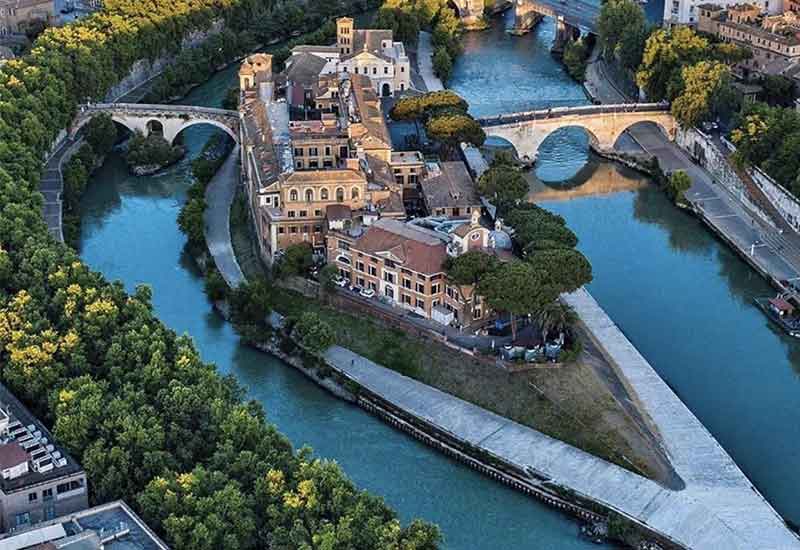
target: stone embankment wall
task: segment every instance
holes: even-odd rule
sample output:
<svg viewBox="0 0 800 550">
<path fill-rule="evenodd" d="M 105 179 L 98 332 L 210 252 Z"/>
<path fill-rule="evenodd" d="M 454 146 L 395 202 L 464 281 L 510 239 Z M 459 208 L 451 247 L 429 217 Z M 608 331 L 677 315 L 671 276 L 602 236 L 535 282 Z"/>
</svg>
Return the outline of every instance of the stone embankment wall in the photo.
<svg viewBox="0 0 800 550">
<path fill-rule="evenodd" d="M 775 208 L 786 222 L 796 231 L 800 231 L 800 200 L 760 169 L 756 167 L 749 171 L 753 180 L 759 187 L 770 202 Z"/>
<path fill-rule="evenodd" d="M 177 54 L 168 54 L 151 61 L 146 59 L 142 59 L 135 62 L 128 75 L 117 84 L 110 89 L 104 98 L 104 103 L 113 103 L 159 75 L 167 68 L 176 62 Z M 224 21 L 216 19 L 208 29 L 195 31 L 186 36 L 181 44 L 181 49 L 195 47 L 206 41 L 209 37 L 222 31 L 224 27 Z"/>
</svg>

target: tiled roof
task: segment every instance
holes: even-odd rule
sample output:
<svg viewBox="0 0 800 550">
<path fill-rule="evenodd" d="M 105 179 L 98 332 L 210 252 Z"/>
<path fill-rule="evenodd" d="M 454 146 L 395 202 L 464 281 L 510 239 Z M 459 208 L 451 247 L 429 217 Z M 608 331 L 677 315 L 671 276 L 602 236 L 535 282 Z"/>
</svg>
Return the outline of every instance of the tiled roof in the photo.
<svg viewBox="0 0 800 550">
<path fill-rule="evenodd" d="M 319 75 L 327 63 L 325 59 L 309 53 L 301 53 L 291 57 L 289 66 L 286 73 L 287 80 L 296 84 L 307 87 L 311 87 L 317 84 L 319 79 Z"/>
<path fill-rule="evenodd" d="M 396 220 L 382 218 L 374 222 L 360 238 L 353 244 L 353 249 L 372 255 L 383 255 L 390 254 L 394 257 L 406 268 L 416 272 L 429 275 L 442 272 L 444 260 L 447 256 L 444 242 L 434 235 Z"/>
<path fill-rule="evenodd" d="M 480 201 L 475 190 L 474 183 L 464 163 L 459 161 L 439 163 L 439 173 L 429 176 L 421 181 L 422 191 L 429 208 L 480 206 Z"/>
</svg>

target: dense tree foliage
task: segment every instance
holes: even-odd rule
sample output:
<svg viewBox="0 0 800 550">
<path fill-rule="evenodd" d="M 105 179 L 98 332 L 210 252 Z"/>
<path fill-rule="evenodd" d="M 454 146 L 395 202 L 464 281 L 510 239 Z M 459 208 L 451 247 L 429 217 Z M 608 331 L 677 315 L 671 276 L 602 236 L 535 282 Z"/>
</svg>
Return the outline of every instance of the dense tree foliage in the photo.
<svg viewBox="0 0 800 550">
<path fill-rule="evenodd" d="M 85 139 L 96 155 L 104 155 L 111 151 L 118 137 L 118 132 L 115 124 L 110 115 L 103 113 L 93 117 L 86 125 L 85 132 Z"/>
<path fill-rule="evenodd" d="M 140 132 L 136 132 L 129 140 L 126 156 L 126 162 L 131 168 L 149 166 L 163 167 L 173 163 L 180 159 L 183 155 L 184 151 L 182 147 L 171 144 L 158 134 L 153 134 L 146 136 Z"/>
<path fill-rule="evenodd" d="M 688 191 L 691 186 L 691 179 L 685 171 L 679 170 L 670 175 L 667 181 L 665 188 L 668 197 L 676 203 L 681 203 L 685 202 L 684 195 L 686 191 Z"/>
<path fill-rule="evenodd" d="M 457 94 L 449 90 L 444 90 L 425 93 L 419 96 L 410 96 L 402 98 L 393 106 L 390 115 L 395 120 L 419 120 L 424 121 L 434 116 L 445 114 L 466 114 L 468 110 L 468 103 Z"/>
<path fill-rule="evenodd" d="M 314 353 L 321 353 L 335 343 L 335 334 L 334 329 L 315 312 L 305 312 L 295 321 L 294 330 L 298 340 L 304 348 Z"/>
<path fill-rule="evenodd" d="M 314 262 L 313 259 L 313 250 L 311 244 L 307 242 L 302 242 L 290 245 L 285 250 L 285 254 L 276 265 L 276 274 L 282 277 L 294 275 L 305 275 Z"/>
<path fill-rule="evenodd" d="M 443 156 L 445 156 L 462 142 L 478 147 L 482 146 L 486 138 L 484 131 L 478 122 L 469 115 L 455 114 L 445 114 L 429 119 L 425 127 L 428 137 L 440 143 L 444 148 Z"/>
<path fill-rule="evenodd" d="M 744 108 L 732 133 L 732 139 L 737 148 L 736 157 L 741 162 L 760 167 L 778 182 L 800 197 L 800 157 L 797 153 L 800 148 L 800 115 L 792 108 L 770 107 L 763 103 L 748 103 Z"/>
<path fill-rule="evenodd" d="M 681 77 L 684 87 L 681 95 L 675 98 L 672 107 L 672 112 L 678 122 L 685 127 L 693 127 L 722 113 L 730 113 L 736 102 L 731 84 L 732 80 L 729 67 L 719 62 L 713 61 L 702 61 L 694 65 L 687 66 L 682 69 Z"/>
<path fill-rule="evenodd" d="M 445 270 L 449 281 L 461 285 L 475 285 L 488 273 L 496 269 L 498 262 L 496 257 L 479 250 L 472 250 L 453 258 L 448 256 L 445 263 Z"/>
<path fill-rule="evenodd" d="M 524 199 L 529 191 L 529 185 L 520 170 L 512 163 L 507 155 L 499 154 L 493 159 L 489 169 L 484 172 L 478 180 L 477 187 L 479 193 L 490 200 L 494 205 L 504 210 Z"/>
<path fill-rule="evenodd" d="M 153 59 L 177 49 L 190 31 L 208 28 L 212 21 L 224 19 L 231 30 L 239 32 L 258 25 L 265 38 L 279 38 L 297 29 L 296 23 L 321 27 L 325 11 L 340 10 L 343 2 L 312 2 L 302 11 L 292 4 L 272 5 L 268 0 L 195 0 L 191 2 L 107 0 L 102 11 L 70 26 L 45 30 L 26 57 L 6 63 L 0 70 L 0 370 L 2 381 L 52 428 L 55 436 L 87 470 L 92 503 L 125 498 L 177 550 L 204 548 L 374 548 L 433 549 L 440 539 L 437 528 L 417 521 L 403 527 L 383 501 L 355 489 L 336 465 L 294 452 L 288 440 L 267 423 L 261 406 L 243 400 L 244 392 L 232 378 L 220 376 L 215 367 L 201 360 L 189 337 L 179 337 L 153 316 L 150 291 L 144 286 L 129 296 L 120 283 L 110 283 L 86 267 L 72 249 L 52 241 L 41 215 L 42 196 L 37 192 L 41 162 L 58 132 L 69 124 L 80 101 L 102 99 L 108 89 L 128 73 L 136 59 Z"/>
<path fill-rule="evenodd" d="M 593 39 L 594 35 L 588 35 L 588 37 L 568 42 L 565 47 L 563 57 L 563 61 L 566 68 L 571 77 L 579 82 L 585 81 L 585 74 L 587 67 L 588 60 L 590 56 L 594 41 Z"/>
<path fill-rule="evenodd" d="M 602 4 L 597 24 L 598 40 L 602 55 L 608 60 L 617 60 L 625 68 L 629 70 L 635 70 L 641 62 L 643 50 L 648 33 L 645 14 L 640 4 L 633 0 L 608 0 Z"/>
</svg>

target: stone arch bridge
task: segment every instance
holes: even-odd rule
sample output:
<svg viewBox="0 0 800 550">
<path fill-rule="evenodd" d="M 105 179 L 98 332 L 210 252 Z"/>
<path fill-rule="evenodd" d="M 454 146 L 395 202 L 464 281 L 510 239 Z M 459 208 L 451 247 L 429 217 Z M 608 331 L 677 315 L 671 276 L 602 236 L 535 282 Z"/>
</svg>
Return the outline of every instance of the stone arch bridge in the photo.
<svg viewBox="0 0 800 550">
<path fill-rule="evenodd" d="M 134 132 L 140 130 L 145 136 L 157 131 L 171 144 L 179 133 L 191 126 L 201 124 L 209 124 L 223 130 L 238 143 L 239 139 L 239 115 L 237 111 L 192 106 L 113 103 L 107 104 L 97 103 L 81 105 L 77 116 L 70 129 L 70 135 L 74 137 L 83 126 L 96 114 L 108 113 L 114 121 Z"/>
<path fill-rule="evenodd" d="M 670 112 L 669 105 L 665 103 L 648 103 L 570 107 L 505 114 L 494 117 L 485 117 L 477 119 L 488 137 L 499 137 L 511 143 L 515 148 L 520 159 L 530 162 L 535 160 L 540 145 L 552 132 L 565 127 L 581 127 L 589 134 L 592 147 L 602 152 L 612 150 L 617 140 L 625 130 L 638 123 L 655 123 L 671 141 L 675 138 L 677 124 Z"/>
</svg>

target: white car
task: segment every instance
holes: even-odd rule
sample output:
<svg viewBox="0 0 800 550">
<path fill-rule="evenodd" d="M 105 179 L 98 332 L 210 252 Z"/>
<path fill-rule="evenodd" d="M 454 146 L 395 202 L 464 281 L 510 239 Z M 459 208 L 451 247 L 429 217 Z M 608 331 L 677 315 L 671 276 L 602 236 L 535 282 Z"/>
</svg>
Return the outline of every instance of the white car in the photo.
<svg viewBox="0 0 800 550">
<path fill-rule="evenodd" d="M 371 288 L 364 288 L 360 290 L 359 295 L 365 298 L 373 298 L 375 295 L 375 291 Z"/>
<path fill-rule="evenodd" d="M 334 279 L 334 284 L 340 288 L 344 288 L 348 286 L 349 282 L 347 279 L 341 276 L 339 276 Z"/>
</svg>

